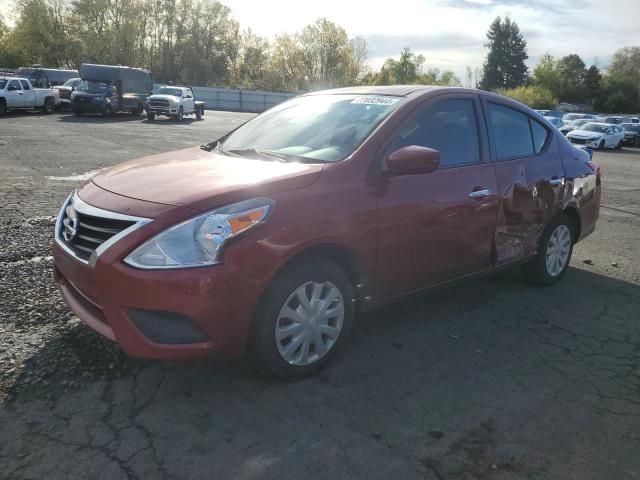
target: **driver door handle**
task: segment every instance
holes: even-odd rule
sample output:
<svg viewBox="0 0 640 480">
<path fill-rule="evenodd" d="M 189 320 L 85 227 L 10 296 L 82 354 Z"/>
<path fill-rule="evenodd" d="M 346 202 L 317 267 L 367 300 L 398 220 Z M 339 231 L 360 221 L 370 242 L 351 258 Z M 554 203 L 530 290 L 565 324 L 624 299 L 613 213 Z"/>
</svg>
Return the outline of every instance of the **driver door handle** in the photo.
<svg viewBox="0 0 640 480">
<path fill-rule="evenodd" d="M 486 197 L 491 195 L 491 193 L 492 193 L 490 189 L 483 189 L 479 190 L 475 190 L 471 192 L 468 193 L 468 197 L 474 199 L 478 199 Z"/>
</svg>

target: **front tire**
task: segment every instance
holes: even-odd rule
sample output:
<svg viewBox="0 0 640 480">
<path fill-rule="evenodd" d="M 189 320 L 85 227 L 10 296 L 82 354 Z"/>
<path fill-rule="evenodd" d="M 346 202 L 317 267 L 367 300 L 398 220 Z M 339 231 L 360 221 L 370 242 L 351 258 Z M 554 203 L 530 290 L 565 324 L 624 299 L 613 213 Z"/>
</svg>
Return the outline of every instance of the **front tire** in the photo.
<svg viewBox="0 0 640 480">
<path fill-rule="evenodd" d="M 267 290 L 257 310 L 253 325 L 254 357 L 259 366 L 278 378 L 287 379 L 301 378 L 317 372 L 332 359 L 345 343 L 353 324 L 354 314 L 353 287 L 348 277 L 341 268 L 329 260 L 317 259 L 293 264 L 277 276 Z"/>
<path fill-rule="evenodd" d="M 7 111 L 7 107 L 6 102 L 4 99 L 0 99 L 0 115 L 4 115 Z"/>
<path fill-rule="evenodd" d="M 542 236 L 538 250 L 538 254 L 523 266 L 523 272 L 526 279 L 533 284 L 543 286 L 555 285 L 565 274 L 570 262 L 575 241 L 575 235 L 573 223 L 569 217 L 565 215 L 561 215 L 550 222 Z"/>
<path fill-rule="evenodd" d="M 111 116 L 112 114 L 111 106 L 109 105 L 105 105 L 104 109 L 103 107 L 102 116 L 105 118 L 107 118 Z"/>
<path fill-rule="evenodd" d="M 184 107 L 180 106 L 178 113 L 174 118 L 176 122 L 182 122 L 183 120 L 183 108 Z"/>
<path fill-rule="evenodd" d="M 147 120 L 152 121 L 156 120 L 155 119 L 155 114 L 153 113 L 147 113 Z"/>
</svg>

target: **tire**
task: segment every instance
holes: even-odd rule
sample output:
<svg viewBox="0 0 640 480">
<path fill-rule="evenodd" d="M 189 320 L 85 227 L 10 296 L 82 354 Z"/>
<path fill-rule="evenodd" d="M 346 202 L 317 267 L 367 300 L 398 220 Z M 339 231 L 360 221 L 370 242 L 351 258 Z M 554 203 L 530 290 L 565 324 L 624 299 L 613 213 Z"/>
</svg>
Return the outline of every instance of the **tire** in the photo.
<svg viewBox="0 0 640 480">
<path fill-rule="evenodd" d="M 53 98 L 49 97 L 46 97 L 43 106 L 43 112 L 46 114 L 52 114 L 55 110 L 55 102 Z"/>
<path fill-rule="evenodd" d="M 110 117 L 112 114 L 111 106 L 107 104 L 107 105 L 103 108 L 102 115 L 104 118 Z"/>
<path fill-rule="evenodd" d="M 155 114 L 153 113 L 147 113 L 147 120 L 152 121 L 156 120 L 155 119 Z"/>
<path fill-rule="evenodd" d="M 201 120 L 202 120 L 203 113 L 201 109 L 201 108 L 197 107 L 195 111 L 196 116 L 196 120 L 200 121 Z"/>
<path fill-rule="evenodd" d="M 603 140 L 599 143 L 598 148 L 598 150 L 604 150 L 605 148 L 605 141 Z"/>
<path fill-rule="evenodd" d="M 542 235 L 538 249 L 538 254 L 531 260 L 524 265 L 522 269 L 525 277 L 530 283 L 541 286 L 548 286 L 553 285 L 559 281 L 565 274 L 570 262 L 575 241 L 574 225 L 569 217 L 565 215 L 560 215 L 551 221 Z M 553 258 L 556 254 L 557 263 L 553 263 Z M 559 249 L 554 249 L 554 244 L 558 246 Z M 564 244 L 566 240 L 569 244 Z"/>
<path fill-rule="evenodd" d="M 178 122 L 182 122 L 183 120 L 183 108 L 181 105 L 180 107 L 177 115 L 174 116 L 174 120 Z"/>
<path fill-rule="evenodd" d="M 7 107 L 6 102 L 4 99 L 0 99 L 0 115 L 4 115 L 7 111 Z"/>
<path fill-rule="evenodd" d="M 622 141 L 621 141 L 616 145 L 615 149 L 618 150 L 622 150 Z"/>
<path fill-rule="evenodd" d="M 283 379 L 296 379 L 311 375 L 323 368 L 342 348 L 350 332 L 353 322 L 355 309 L 353 300 L 354 292 L 351 282 L 343 270 L 330 260 L 315 259 L 297 263 L 287 268 L 274 279 L 262 298 L 255 315 L 252 331 L 253 348 L 251 354 L 258 367 L 276 377 Z M 307 295 L 312 311 L 306 310 L 298 300 L 300 295 Z M 321 312 L 323 299 L 327 301 L 324 306 L 336 314 L 324 316 Z M 291 318 L 286 315 L 286 308 L 291 312 L 296 312 L 296 317 Z M 295 331 L 287 335 L 286 329 L 295 326 Z M 287 347 L 295 344 L 295 348 L 289 347 L 290 353 L 286 357 Z M 284 331 L 278 341 L 277 330 Z M 314 291 L 318 296 L 318 300 L 313 300 Z"/>
</svg>

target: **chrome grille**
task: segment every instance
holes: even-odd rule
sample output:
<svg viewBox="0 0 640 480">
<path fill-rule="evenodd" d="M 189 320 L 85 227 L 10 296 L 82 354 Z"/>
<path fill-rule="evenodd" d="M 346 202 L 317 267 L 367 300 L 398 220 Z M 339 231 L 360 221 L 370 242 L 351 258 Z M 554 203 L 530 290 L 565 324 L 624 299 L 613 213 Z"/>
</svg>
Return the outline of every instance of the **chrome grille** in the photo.
<svg viewBox="0 0 640 480">
<path fill-rule="evenodd" d="M 56 224 L 55 238 L 57 243 L 77 259 L 89 264 L 93 255 L 98 256 L 111 245 L 127 234 L 150 221 L 149 219 L 127 215 L 100 209 L 87 204 L 74 194 L 67 199 L 62 208 Z"/>
<path fill-rule="evenodd" d="M 165 99 L 151 99 L 150 102 L 150 106 L 161 107 L 169 107 L 170 105 L 169 101 Z"/>
<path fill-rule="evenodd" d="M 571 143 L 578 144 L 585 144 L 587 140 L 575 138 L 570 138 Z"/>
</svg>

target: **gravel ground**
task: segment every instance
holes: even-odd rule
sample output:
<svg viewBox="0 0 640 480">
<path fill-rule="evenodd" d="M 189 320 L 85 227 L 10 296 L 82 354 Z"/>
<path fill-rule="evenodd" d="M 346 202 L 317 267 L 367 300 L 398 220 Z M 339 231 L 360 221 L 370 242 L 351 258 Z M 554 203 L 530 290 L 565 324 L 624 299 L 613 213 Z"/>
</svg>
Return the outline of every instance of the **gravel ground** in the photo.
<svg viewBox="0 0 640 480">
<path fill-rule="evenodd" d="M 603 209 L 597 232 L 576 247 L 570 271 L 562 283 L 547 290 L 524 285 L 516 270 L 381 310 L 359 318 L 347 352 L 319 376 L 294 383 L 274 382 L 255 373 L 242 361 L 148 362 L 128 358 L 117 347 L 83 326 L 64 306 L 53 283 L 50 250 L 53 220 L 62 201 L 87 172 L 151 153 L 177 149 L 211 140 L 251 117 L 245 114 L 208 112 L 204 122 L 147 121 L 123 116 L 112 120 L 64 115 L 10 114 L 0 120 L 0 479 L 74 479 L 309 478 L 546 479 L 640 479 L 640 225 L 640 149 L 594 154 L 604 171 Z"/>
</svg>

